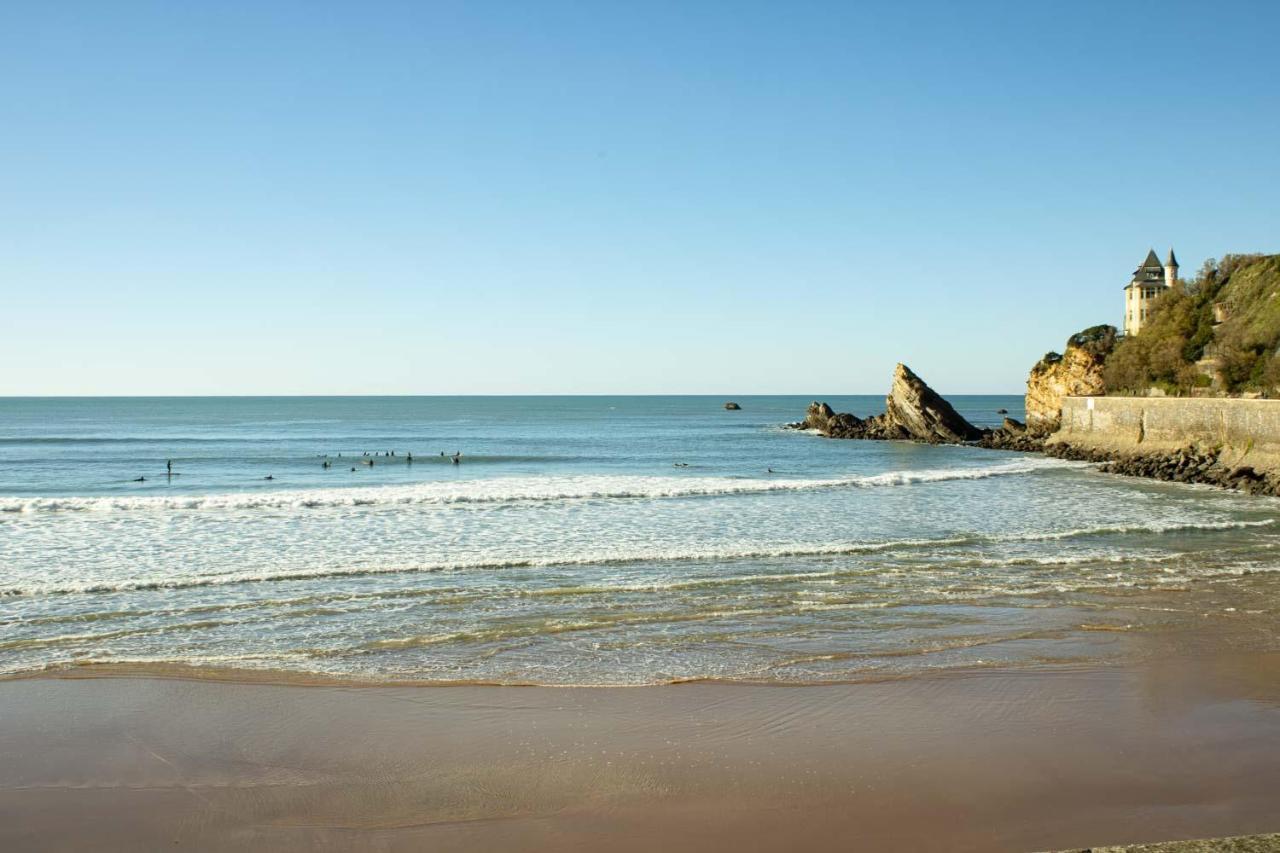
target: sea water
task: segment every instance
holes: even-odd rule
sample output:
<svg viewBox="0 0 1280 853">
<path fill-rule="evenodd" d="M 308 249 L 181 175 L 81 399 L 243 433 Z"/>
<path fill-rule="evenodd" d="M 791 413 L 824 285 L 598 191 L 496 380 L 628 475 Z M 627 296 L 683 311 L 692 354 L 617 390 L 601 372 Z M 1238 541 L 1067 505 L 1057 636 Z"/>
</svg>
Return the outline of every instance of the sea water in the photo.
<svg viewBox="0 0 1280 853">
<path fill-rule="evenodd" d="M 0 675 L 108 663 L 177 663 L 381 679 L 563 684 L 643 684 L 702 678 L 794 682 L 875 678 L 973 666 L 1050 666 L 1115 654 L 1115 632 L 1158 631 L 1173 621 L 1271 609 L 1277 501 L 1103 474 L 1090 465 L 972 447 L 829 440 L 783 426 L 803 417 L 808 397 L 743 397 L 741 411 L 725 411 L 721 397 L 476 397 L 0 399 Z M 998 425 L 1002 408 L 1021 418 L 1021 398 L 969 396 L 952 401 L 978 425 Z M 826 398 L 836 409 L 866 416 L 883 409 L 883 397 Z"/>
</svg>

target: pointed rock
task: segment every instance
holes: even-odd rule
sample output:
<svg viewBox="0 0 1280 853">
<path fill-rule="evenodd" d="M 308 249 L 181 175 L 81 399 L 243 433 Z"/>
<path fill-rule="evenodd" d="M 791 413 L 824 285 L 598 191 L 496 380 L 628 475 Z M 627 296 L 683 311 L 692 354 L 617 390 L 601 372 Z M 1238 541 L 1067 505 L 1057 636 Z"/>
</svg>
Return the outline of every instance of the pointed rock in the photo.
<svg viewBox="0 0 1280 853">
<path fill-rule="evenodd" d="M 981 440 L 986 433 L 968 422 L 905 365 L 898 363 L 890 392 L 886 399 L 886 412 L 863 420 L 849 413 L 835 413 L 828 404 L 815 401 L 807 408 L 805 420 L 790 426 L 815 430 L 828 437 L 887 440 L 908 439 L 932 443 L 956 443 Z"/>
<path fill-rule="evenodd" d="M 959 415 L 951 405 L 933 390 L 904 364 L 899 363 L 896 367 L 891 391 L 886 399 L 886 412 L 882 417 L 886 428 L 897 426 L 910 438 L 932 443 L 956 443 L 979 440 L 984 433 Z"/>
</svg>

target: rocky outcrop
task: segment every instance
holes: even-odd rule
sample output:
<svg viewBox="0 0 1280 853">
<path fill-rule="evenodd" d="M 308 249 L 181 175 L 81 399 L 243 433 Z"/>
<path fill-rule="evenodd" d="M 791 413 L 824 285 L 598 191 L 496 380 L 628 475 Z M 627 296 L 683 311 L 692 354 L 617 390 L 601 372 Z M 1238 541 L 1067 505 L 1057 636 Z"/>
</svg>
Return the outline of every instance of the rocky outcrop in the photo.
<svg viewBox="0 0 1280 853">
<path fill-rule="evenodd" d="M 862 419 L 847 413 L 836 413 L 828 404 L 816 401 L 808 407 L 805 420 L 788 425 L 799 429 L 811 429 L 831 438 L 908 439 L 933 443 L 967 443 L 993 449 L 1036 452 L 1067 459 L 1095 462 L 1103 472 L 1175 482 L 1211 485 L 1256 494 L 1280 496 L 1280 456 L 1255 448 L 1251 439 L 1243 449 L 1229 444 L 1192 441 L 1180 447 L 1167 441 L 1159 448 L 1150 447 L 1145 434 L 1130 439 L 1131 444 L 1113 442 L 1089 443 L 1070 429 L 1075 422 L 1078 400 L 1068 402 L 1066 424 L 1052 437 L 1008 416 L 995 430 L 978 430 L 906 367 L 899 363 L 884 414 Z M 1090 341 L 1090 329 L 1068 341 L 1068 350 L 1088 355 L 1114 343 L 1114 327 L 1100 327 L 1111 331 Z M 1115 397 L 1096 402 L 1096 407 L 1125 408 L 1125 398 Z M 1220 416 L 1210 419 L 1219 433 L 1231 419 Z M 1241 422 L 1256 429 L 1260 413 L 1253 412 Z M 1115 412 L 1109 412 L 1110 424 L 1123 427 L 1126 422 Z M 1266 401 L 1255 401 L 1247 405 L 1264 406 Z M 1144 413 L 1142 424 L 1150 420 Z"/>
<path fill-rule="evenodd" d="M 1210 485 L 1262 495 L 1280 496 L 1280 474 L 1260 471 L 1251 466 L 1231 464 L 1220 450 L 1189 445 L 1179 450 L 1166 452 L 1136 452 L 1120 453 L 1102 448 L 1074 446 L 1063 442 L 1051 442 L 1044 446 L 1045 454 L 1061 458 L 1101 463 L 1098 469 L 1104 472 L 1181 483 Z"/>
<path fill-rule="evenodd" d="M 741 409 L 741 407 L 738 403 L 730 401 L 724 404 L 724 409 L 731 411 L 737 411 Z"/>
<path fill-rule="evenodd" d="M 1063 398 L 1067 396 L 1098 396 L 1105 393 L 1102 369 L 1107 356 L 1115 346 L 1117 331 L 1114 326 L 1102 325 L 1092 327 L 1070 337 L 1062 354 L 1048 352 L 1032 369 L 1028 378 L 1025 400 L 1028 430 L 1034 435 L 1045 436 L 1058 429 Z"/>
<path fill-rule="evenodd" d="M 1025 424 L 1015 419 L 1006 417 L 999 428 L 987 432 L 979 443 L 983 448 L 1029 452 L 1035 452 L 1043 450 L 1045 442 L 1045 436 L 1032 433 Z"/>
<path fill-rule="evenodd" d="M 789 428 L 812 430 L 822 433 L 826 433 L 830 419 L 835 415 L 834 410 L 825 402 L 813 401 L 806 410 L 806 416 L 803 421 L 787 424 Z"/>
<path fill-rule="evenodd" d="M 932 443 L 958 443 L 981 440 L 983 433 L 956 412 L 954 408 L 910 370 L 906 365 L 899 363 L 896 367 L 892 387 L 886 401 L 886 411 L 883 417 L 887 423 L 903 431 L 911 438 Z"/>
<path fill-rule="evenodd" d="M 890 392 L 886 398 L 886 412 L 863 420 L 849 413 L 835 413 L 827 403 L 815 402 L 808 407 L 805 420 L 792 426 L 815 430 L 830 438 L 851 438 L 881 440 L 908 439 L 931 443 L 959 443 L 980 441 L 986 434 L 958 414 L 950 404 L 935 392 L 905 365 L 900 363 L 896 367 Z"/>
<path fill-rule="evenodd" d="M 868 422 L 874 419 L 863 420 L 849 413 L 836 413 L 827 403 L 815 401 L 808 406 L 805 420 L 788 425 L 792 428 L 814 430 L 827 437 L 838 438 L 871 438 L 879 436 L 868 435 Z"/>
</svg>

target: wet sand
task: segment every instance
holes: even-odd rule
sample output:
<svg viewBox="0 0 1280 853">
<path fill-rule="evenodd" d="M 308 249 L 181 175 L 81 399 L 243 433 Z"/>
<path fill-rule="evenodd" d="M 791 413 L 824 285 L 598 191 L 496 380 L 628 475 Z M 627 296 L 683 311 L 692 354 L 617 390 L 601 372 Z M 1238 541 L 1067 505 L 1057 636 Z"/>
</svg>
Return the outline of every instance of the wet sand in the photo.
<svg viewBox="0 0 1280 853">
<path fill-rule="evenodd" d="M 17 679 L 0 683 L 0 850 L 652 850 L 775 850 L 804 849 L 1029 851 L 1264 832 L 1280 829 L 1280 654 L 1240 653 L 1175 657 L 1126 667 L 974 672 L 876 683 L 777 687 L 705 683 L 639 688 L 573 688 L 365 686 L 176 677 L 175 669 L 158 676 Z"/>
</svg>

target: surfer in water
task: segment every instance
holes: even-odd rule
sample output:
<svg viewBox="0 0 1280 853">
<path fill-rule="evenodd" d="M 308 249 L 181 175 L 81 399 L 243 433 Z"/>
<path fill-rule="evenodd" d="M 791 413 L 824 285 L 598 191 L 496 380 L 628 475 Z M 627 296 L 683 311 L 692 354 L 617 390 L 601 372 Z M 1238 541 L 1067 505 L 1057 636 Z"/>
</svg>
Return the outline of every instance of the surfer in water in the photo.
<svg viewBox="0 0 1280 853">
<path fill-rule="evenodd" d="M 460 464 L 461 456 L 462 456 L 460 451 L 456 451 L 454 455 L 451 457 L 452 461 L 452 464 L 456 465 Z"/>
<path fill-rule="evenodd" d="M 147 479 L 143 476 L 138 477 L 140 478 L 136 478 L 132 481 L 134 482 L 145 482 L 146 480 Z"/>
<path fill-rule="evenodd" d="M 166 466 L 167 474 L 172 475 L 172 461 L 167 459 Z"/>
</svg>

